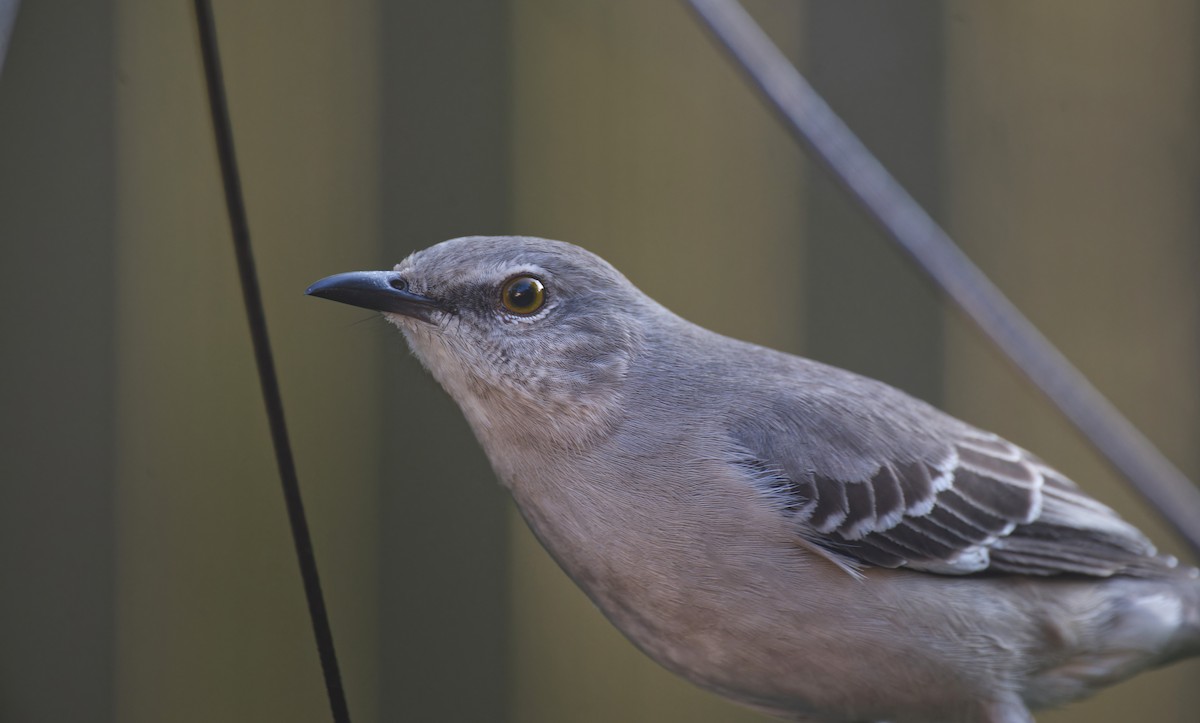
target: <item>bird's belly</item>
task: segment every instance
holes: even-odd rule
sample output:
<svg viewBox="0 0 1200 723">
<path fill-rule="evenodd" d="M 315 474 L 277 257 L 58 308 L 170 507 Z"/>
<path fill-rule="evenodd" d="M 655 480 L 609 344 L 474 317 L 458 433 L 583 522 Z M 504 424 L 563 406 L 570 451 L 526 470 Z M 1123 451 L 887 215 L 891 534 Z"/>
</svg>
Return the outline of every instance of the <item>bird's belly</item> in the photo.
<svg viewBox="0 0 1200 723">
<path fill-rule="evenodd" d="M 884 602 L 874 597 L 870 580 L 860 581 L 786 537 L 790 530 L 771 531 L 772 520 L 752 520 L 726 525 L 719 521 L 683 530 L 662 526 L 660 517 L 641 519 L 633 509 L 616 512 L 610 504 L 603 515 L 587 515 L 545 508 L 546 496 L 529 505 L 518 505 L 545 548 L 622 633 L 659 664 L 698 685 L 748 706 L 819 720 L 972 720 L 960 712 L 978 705 L 977 689 L 951 683 L 961 672 L 909 641 L 910 631 L 897 631 Z M 761 535 L 747 540 L 746 529 Z"/>
</svg>

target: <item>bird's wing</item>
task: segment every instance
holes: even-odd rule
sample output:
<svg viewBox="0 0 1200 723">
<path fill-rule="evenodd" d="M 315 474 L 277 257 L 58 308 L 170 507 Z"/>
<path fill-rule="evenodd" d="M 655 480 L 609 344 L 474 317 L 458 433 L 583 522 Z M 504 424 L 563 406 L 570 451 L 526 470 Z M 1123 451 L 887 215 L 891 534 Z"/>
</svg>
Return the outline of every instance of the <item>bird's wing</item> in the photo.
<svg viewBox="0 0 1200 723">
<path fill-rule="evenodd" d="M 1033 575 L 1078 574 L 1094 576 L 1144 572 L 1173 564 L 1170 558 L 1157 558 L 1153 545 L 1136 529 L 1031 454 L 997 436 L 971 427 L 880 383 L 853 376 L 852 384 L 808 385 L 802 396 L 776 398 L 753 409 L 734 429 L 738 460 L 774 504 L 794 519 L 799 533 L 812 543 L 854 562 L 890 568 L 905 567 L 942 574 L 968 574 L 986 570 Z"/>
</svg>

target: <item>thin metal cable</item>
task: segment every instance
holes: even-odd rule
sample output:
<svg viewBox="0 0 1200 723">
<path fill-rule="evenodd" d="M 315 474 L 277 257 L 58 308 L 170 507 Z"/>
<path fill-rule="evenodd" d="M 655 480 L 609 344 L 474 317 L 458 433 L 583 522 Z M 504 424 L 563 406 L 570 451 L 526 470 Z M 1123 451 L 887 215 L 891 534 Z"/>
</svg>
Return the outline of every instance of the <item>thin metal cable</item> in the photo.
<svg viewBox="0 0 1200 723">
<path fill-rule="evenodd" d="M 687 0 L 706 25 L 748 75 L 794 135 L 879 226 L 917 262 L 996 344 L 1165 518 L 1200 558 L 1200 490 L 1115 408 L 1005 297 L 871 154 L 778 49 L 736 0 Z"/>
<path fill-rule="evenodd" d="M 335 723 L 349 723 L 350 719 L 336 656 L 331 629 L 321 589 L 316 562 L 287 431 L 280 392 L 267 330 L 265 314 L 251 247 L 249 228 L 236 160 L 212 10 L 208 0 L 195 0 L 195 9 L 214 133 L 243 296 L 259 377 L 287 511 L 332 715 Z"/>
</svg>

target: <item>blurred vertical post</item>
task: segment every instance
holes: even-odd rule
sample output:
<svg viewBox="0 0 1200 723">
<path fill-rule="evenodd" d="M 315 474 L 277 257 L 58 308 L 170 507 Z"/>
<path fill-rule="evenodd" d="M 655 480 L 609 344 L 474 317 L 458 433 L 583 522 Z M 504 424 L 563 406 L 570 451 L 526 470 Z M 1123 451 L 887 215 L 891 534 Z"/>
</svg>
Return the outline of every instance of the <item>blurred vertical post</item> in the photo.
<svg viewBox="0 0 1200 723">
<path fill-rule="evenodd" d="M 113 343 L 116 285 L 113 274 L 114 212 L 114 133 L 111 82 L 116 67 L 112 36 L 113 2 L 80 3 L 45 0 L 24 5 L 0 80 L 0 266 L 5 277 L 0 292 L 0 552 L 0 720 L 27 723 L 114 720 L 111 663 L 113 654 L 114 440 Z M 0 1 L 0 8 L 13 11 L 16 4 Z"/>
<path fill-rule="evenodd" d="M 606 257 L 649 294 L 682 315 L 713 329 L 777 347 L 798 351 L 802 332 L 804 252 L 800 240 L 804 224 L 802 155 L 695 23 L 682 3 L 594 0 L 566 3 L 549 0 L 515 0 L 512 36 L 514 52 L 513 111 L 514 232 L 573 241 Z M 697 689 L 659 668 L 621 637 L 557 568 L 514 513 L 511 573 L 514 698 L 510 720 L 528 722 L 643 720 L 732 723 L 762 718 Z M 791 3 L 752 3 L 752 9 L 795 58 L 802 32 L 800 7 Z"/>
<path fill-rule="evenodd" d="M 1194 4 L 1101 2 L 1088 4 L 947 5 L 947 110 L 946 185 L 949 229 L 969 253 L 1052 340 L 1195 481 L 1200 475 L 1200 287 L 1195 283 L 1200 265 L 1200 50 L 1200 10 Z M 948 333 L 946 397 L 951 412 L 1010 437 L 1055 464 L 1163 543 L 1171 540 L 1153 531 L 1161 524 L 1029 385 L 1007 370 L 1000 357 L 952 312 Z M 1193 721 L 1200 706 L 1200 664 L 1194 661 L 1137 679 L 1081 705 L 1039 717 L 1047 721 Z"/>
<path fill-rule="evenodd" d="M 258 720 L 327 721 L 329 713 L 261 404 L 223 204 L 192 14 L 188 4 L 122 0 L 117 5 L 116 140 L 117 144 L 116 355 L 117 544 L 116 549 L 116 717 L 129 723 Z M 307 284 L 336 267 L 374 264 L 377 230 L 376 183 L 378 143 L 375 76 L 375 3 L 362 0 L 349 3 L 216 3 L 215 16 L 256 258 L 297 463 L 348 696 L 357 722 L 377 720 L 378 631 L 375 503 L 380 399 L 371 390 L 379 372 L 373 338 L 302 295 Z M 328 343 L 336 331 L 345 343 Z"/>
</svg>

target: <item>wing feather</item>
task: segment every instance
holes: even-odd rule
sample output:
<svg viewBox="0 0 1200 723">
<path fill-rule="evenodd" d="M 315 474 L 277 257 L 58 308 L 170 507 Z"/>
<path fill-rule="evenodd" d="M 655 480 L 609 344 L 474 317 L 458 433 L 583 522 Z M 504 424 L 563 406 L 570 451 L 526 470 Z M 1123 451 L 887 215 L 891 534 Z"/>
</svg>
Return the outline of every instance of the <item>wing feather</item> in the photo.
<svg viewBox="0 0 1200 723">
<path fill-rule="evenodd" d="M 967 574 L 986 570 L 1025 575 L 1073 574 L 1095 576 L 1137 574 L 1173 564 L 1169 558 L 1158 558 L 1150 541 L 1108 507 L 1088 496 L 1068 479 L 1016 445 L 923 407 L 936 434 L 914 435 L 911 424 L 873 431 L 913 437 L 912 449 L 893 440 L 874 449 L 845 429 L 831 429 L 828 424 L 813 424 L 802 430 L 789 430 L 786 417 L 736 435 L 737 444 L 759 468 L 775 470 L 770 494 L 788 500 L 781 506 L 795 518 L 799 533 L 811 542 L 851 561 L 888 568 L 905 567 L 942 574 Z M 820 460 L 790 451 L 782 434 L 825 432 L 825 442 L 846 444 L 847 449 L 820 449 L 830 461 L 823 470 Z M 863 466 L 862 454 L 875 452 L 873 464 Z"/>
<path fill-rule="evenodd" d="M 849 514 L 849 503 L 847 497 L 846 485 L 835 480 L 818 477 L 814 479 L 813 489 L 815 496 L 807 521 L 813 528 L 826 533 L 836 531 Z"/>
<path fill-rule="evenodd" d="M 904 492 L 900 480 L 891 465 L 884 464 L 877 475 L 872 479 L 871 484 L 874 490 L 875 514 L 876 525 L 880 529 L 890 529 L 899 523 L 903 518 L 906 509 Z"/>
<path fill-rule="evenodd" d="M 837 528 L 840 535 L 849 540 L 859 539 L 864 535 L 876 529 L 876 498 L 875 491 L 878 475 L 874 479 L 867 481 L 852 483 L 844 485 L 848 510 L 847 515 Z"/>
<path fill-rule="evenodd" d="M 922 462 L 890 465 L 896 473 L 905 499 L 906 506 L 905 511 L 908 515 L 919 516 L 929 513 L 935 504 L 937 490 L 934 483 L 935 478 L 941 480 L 945 477 L 939 472 L 934 471 L 926 464 Z"/>
</svg>

